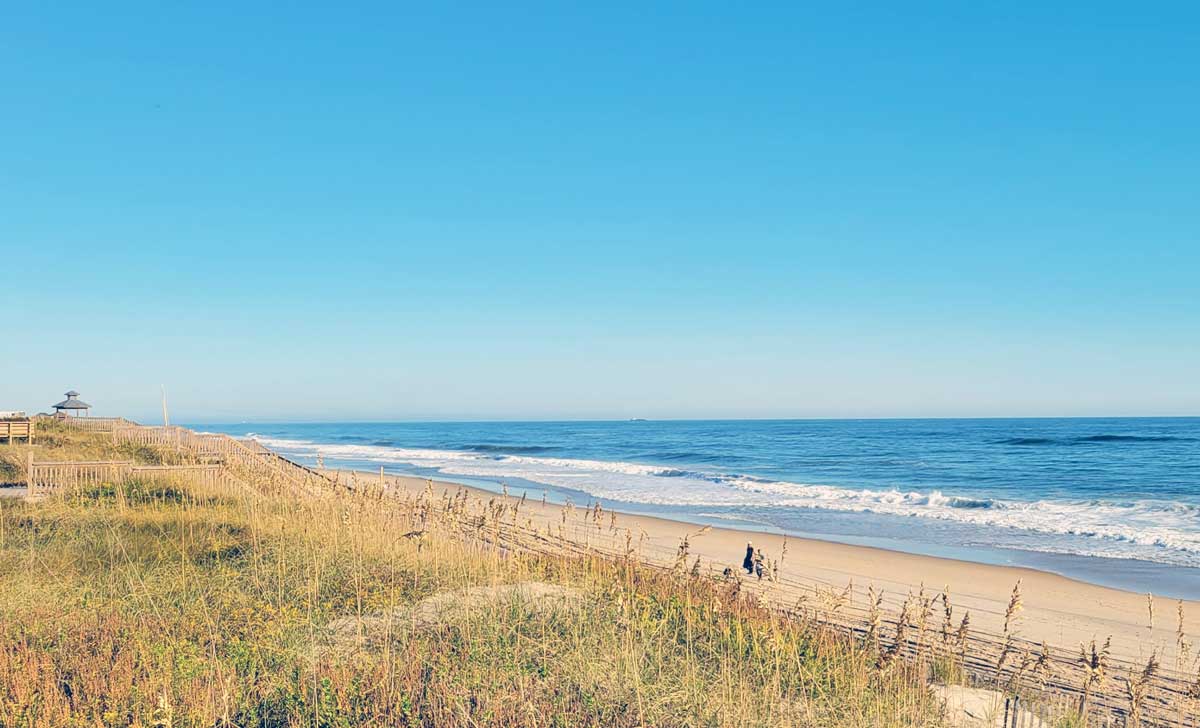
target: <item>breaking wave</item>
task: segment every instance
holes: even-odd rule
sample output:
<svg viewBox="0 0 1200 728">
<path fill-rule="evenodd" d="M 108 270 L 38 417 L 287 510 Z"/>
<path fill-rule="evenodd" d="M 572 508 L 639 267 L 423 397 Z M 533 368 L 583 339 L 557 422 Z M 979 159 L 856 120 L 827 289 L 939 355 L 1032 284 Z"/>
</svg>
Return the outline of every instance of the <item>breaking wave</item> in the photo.
<svg viewBox="0 0 1200 728">
<path fill-rule="evenodd" d="M 474 451 L 490 453 L 515 454 L 533 454 L 551 452 L 559 449 L 551 446 L 523 445 L 479 444 L 469 444 L 454 449 L 466 451 Z"/>
<path fill-rule="evenodd" d="M 524 454 L 319 443 L 303 440 L 258 438 L 261 443 L 287 454 L 353 462 L 404 464 L 445 474 L 501 482 L 521 481 L 573 490 L 598 498 L 637 504 L 694 507 L 750 507 L 812 509 L 926 519 L 1082 539 L 1077 554 L 1094 554 L 1103 543 L 1143 546 L 1136 557 L 1180 565 L 1200 566 L 1200 506 L 1164 500 L 1046 500 L 1022 501 L 893 489 L 862 489 L 765 479 L 751 476 L 640 463 L 547 457 Z"/>
</svg>

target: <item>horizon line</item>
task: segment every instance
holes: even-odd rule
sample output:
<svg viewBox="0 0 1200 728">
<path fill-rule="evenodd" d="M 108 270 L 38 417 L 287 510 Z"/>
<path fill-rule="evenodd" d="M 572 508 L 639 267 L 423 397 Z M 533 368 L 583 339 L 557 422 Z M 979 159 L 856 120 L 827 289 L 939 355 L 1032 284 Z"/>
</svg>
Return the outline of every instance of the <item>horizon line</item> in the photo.
<svg viewBox="0 0 1200 728">
<path fill-rule="evenodd" d="M 1200 419 L 1200 414 L 1176 415 L 983 415 L 961 416 L 885 416 L 863 417 L 672 417 L 598 418 L 594 417 L 562 418 L 468 418 L 336 419 L 244 419 L 232 420 L 181 418 L 173 418 L 182 423 L 201 424 L 422 424 L 547 423 L 723 422 L 785 422 L 890 421 L 1017 420 L 1105 420 L 1128 419 Z"/>
</svg>

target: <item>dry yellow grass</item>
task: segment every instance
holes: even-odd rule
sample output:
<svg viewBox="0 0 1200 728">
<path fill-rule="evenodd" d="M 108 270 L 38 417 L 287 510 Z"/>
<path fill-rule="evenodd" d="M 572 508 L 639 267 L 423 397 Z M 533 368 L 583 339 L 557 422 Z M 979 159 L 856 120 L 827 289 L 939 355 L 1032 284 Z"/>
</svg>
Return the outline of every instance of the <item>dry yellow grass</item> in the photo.
<svg viewBox="0 0 1200 728">
<path fill-rule="evenodd" d="M 307 497 L 167 483 L 128 482 L 66 494 L 37 503 L 5 502 L 0 517 L 0 723 L 6 726 L 244 726 L 458 725 L 569 726 L 717 725 L 726 726 L 935 726 L 943 720 L 921 672 L 905 661 L 881 662 L 870 646 L 760 608 L 738 594 L 736 584 L 646 567 L 635 558 L 521 553 L 495 545 L 486 515 L 476 516 L 463 505 L 428 498 L 394 501 L 354 496 Z M 89 457 L 101 455 L 102 439 L 80 433 Z M 548 593 L 569 594 L 546 609 L 531 603 Z M 456 604 L 429 617 L 428 604 Z"/>
<path fill-rule="evenodd" d="M 1128 725 L 1188 725 L 1186 713 L 1163 705 L 1157 660 L 1113 676 L 1106 650 L 1083 651 L 1071 664 L 1083 676 L 1079 685 L 1052 664 L 1050 647 L 1018 639 L 1023 601 L 1020 582 L 1012 589 L 996 653 L 980 654 L 967 611 L 957 615 L 948 593 L 910 592 L 895 616 L 870 586 L 866 605 L 852 605 L 852 588 L 829 594 L 830 613 L 802 601 L 795 609 L 764 608 L 739 581 L 704 572 L 689 543 L 708 529 L 684 537 L 672 562 L 643 557 L 630 532 L 615 553 L 564 536 L 564 523 L 581 518 L 600 532 L 605 521 L 598 505 L 578 513 L 568 504 L 549 526 L 536 526 L 525 499 L 477 497 L 464 490 L 384 495 L 373 479 L 334 493 L 333 484 L 299 493 L 281 477 L 259 482 L 244 468 L 214 482 L 131 481 L 68 489 L 40 502 L 0 501 L 0 725 L 11 726 L 690 725 L 737 726 L 936 726 L 946 721 L 929 681 L 951 684 L 974 679 L 1022 702 L 1054 726 L 1110 725 L 1114 707 Z M 114 444 L 109 436 L 49 423 L 37 459 L 133 459 L 141 463 L 188 462 L 188 450 Z M 853 606 L 866 616 L 859 636 L 834 617 Z M 0 447 L 0 461 L 19 476 L 26 450 Z M 1180 604 L 1177 643 L 1186 641 Z M 1103 689 L 1118 679 L 1120 699 Z"/>
<path fill-rule="evenodd" d="M 106 434 L 73 428 L 49 418 L 39 418 L 37 422 L 37 438 L 32 446 L 22 442 L 0 444 L 0 484 L 19 482 L 23 479 L 26 453 L 32 452 L 37 461 L 124 460 L 130 460 L 138 464 L 158 465 L 184 463 L 187 457 L 171 449 L 131 444 L 114 444 Z"/>
</svg>

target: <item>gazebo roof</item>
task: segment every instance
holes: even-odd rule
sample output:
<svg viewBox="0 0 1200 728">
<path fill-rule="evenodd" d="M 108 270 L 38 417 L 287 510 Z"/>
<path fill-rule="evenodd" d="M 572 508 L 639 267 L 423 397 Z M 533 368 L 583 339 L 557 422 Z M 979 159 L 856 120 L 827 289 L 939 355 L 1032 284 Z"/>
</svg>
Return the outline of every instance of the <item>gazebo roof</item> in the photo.
<svg viewBox="0 0 1200 728">
<path fill-rule="evenodd" d="M 55 410 L 82 410 L 89 409 L 90 405 L 78 399 L 79 393 L 72 390 L 66 393 L 67 399 L 53 406 Z"/>
</svg>

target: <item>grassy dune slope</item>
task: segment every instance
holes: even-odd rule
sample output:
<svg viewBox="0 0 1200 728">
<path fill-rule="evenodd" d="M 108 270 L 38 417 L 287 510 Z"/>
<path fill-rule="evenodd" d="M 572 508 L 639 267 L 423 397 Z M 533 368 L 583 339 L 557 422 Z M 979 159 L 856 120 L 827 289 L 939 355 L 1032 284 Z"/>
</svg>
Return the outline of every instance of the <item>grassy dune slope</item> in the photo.
<svg viewBox="0 0 1200 728">
<path fill-rule="evenodd" d="M 167 449 L 127 443 L 116 445 L 105 434 L 85 431 L 67 426 L 49 419 L 41 418 L 36 422 L 35 443 L 31 446 L 22 441 L 0 443 L 0 486 L 23 481 L 26 455 L 32 450 L 36 461 L 125 460 L 141 465 L 178 464 L 184 462 L 184 457 L 178 453 Z"/>
<path fill-rule="evenodd" d="M 798 621 L 784 621 L 748 603 L 728 584 L 645 568 L 633 561 L 509 554 L 439 524 L 436 503 L 390 503 L 353 497 L 296 499 L 229 487 L 203 491 L 176 484 L 127 482 L 36 503 L 0 501 L 0 724 L 7 726 L 185 726 L 518 725 L 522 726 L 759 725 L 934 726 L 941 724 L 940 707 L 913 669 L 898 661 L 880 669 L 866 649 Z M 94 439 L 90 456 L 102 455 L 103 441 Z"/>
</svg>

